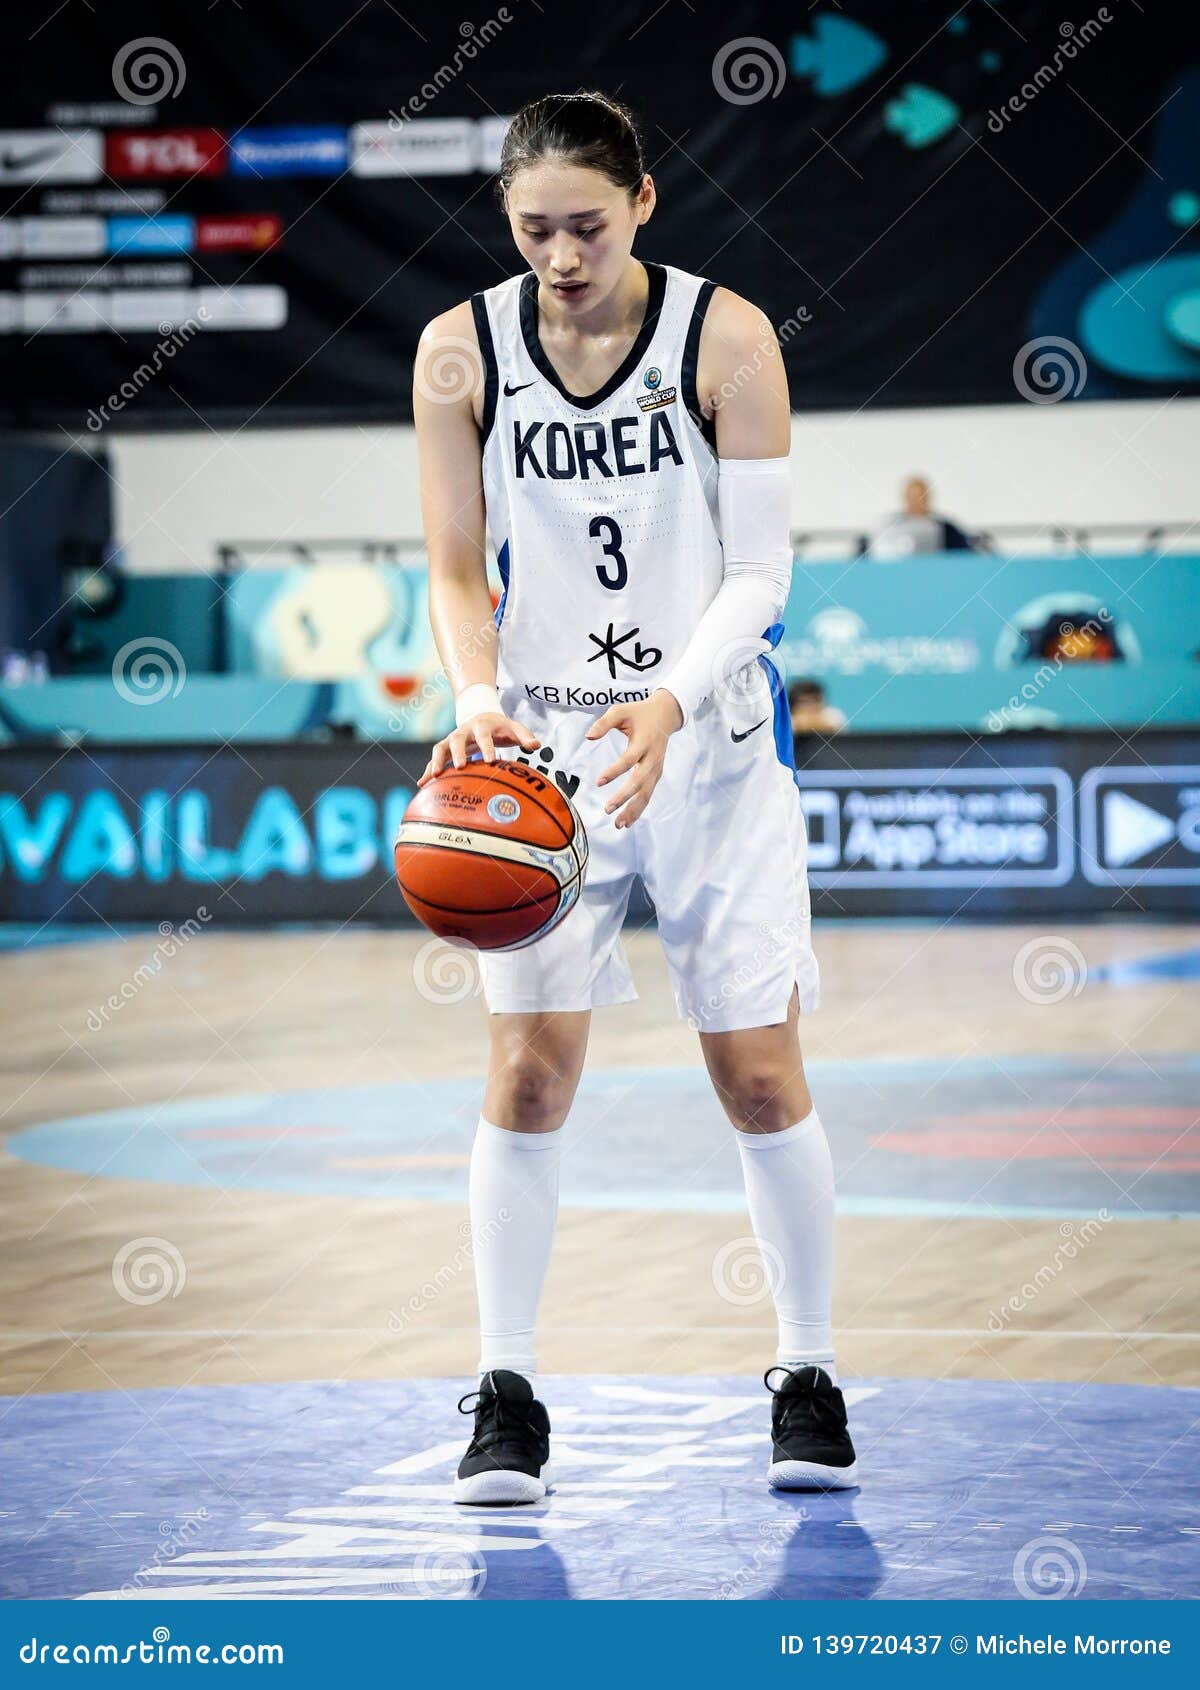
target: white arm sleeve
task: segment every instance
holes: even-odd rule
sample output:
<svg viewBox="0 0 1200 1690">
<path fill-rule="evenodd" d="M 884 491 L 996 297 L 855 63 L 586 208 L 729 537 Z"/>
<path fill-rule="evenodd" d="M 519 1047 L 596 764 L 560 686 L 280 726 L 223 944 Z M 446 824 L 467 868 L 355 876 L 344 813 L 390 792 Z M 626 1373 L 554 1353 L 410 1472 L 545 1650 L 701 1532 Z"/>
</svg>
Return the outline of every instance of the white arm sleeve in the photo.
<svg viewBox="0 0 1200 1690">
<path fill-rule="evenodd" d="M 740 668 L 771 648 L 763 633 L 780 619 L 791 583 L 792 557 L 789 535 L 791 477 L 788 458 L 750 460 L 722 459 L 719 466 L 718 495 L 725 572 L 720 590 L 699 621 L 681 658 L 659 684 L 676 698 L 686 723 L 699 705 Z"/>
</svg>

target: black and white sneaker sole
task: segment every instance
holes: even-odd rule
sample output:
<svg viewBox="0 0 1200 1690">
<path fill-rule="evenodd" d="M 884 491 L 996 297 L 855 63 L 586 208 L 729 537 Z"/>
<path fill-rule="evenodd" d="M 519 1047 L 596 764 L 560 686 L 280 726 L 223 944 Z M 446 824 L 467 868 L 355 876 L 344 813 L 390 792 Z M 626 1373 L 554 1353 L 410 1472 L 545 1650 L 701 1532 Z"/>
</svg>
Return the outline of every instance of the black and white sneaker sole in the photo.
<svg viewBox="0 0 1200 1690">
<path fill-rule="evenodd" d="M 554 1484 L 548 1463 L 537 1476 L 514 1470 L 497 1469 L 483 1472 L 464 1478 L 455 1477 L 453 1495 L 455 1503 L 466 1505 L 495 1506 L 526 1504 L 542 1500 Z"/>
<path fill-rule="evenodd" d="M 858 1487 L 857 1461 L 844 1468 L 798 1460 L 779 1460 L 771 1463 L 768 1469 L 768 1483 L 772 1489 L 806 1491 L 851 1489 Z"/>
</svg>

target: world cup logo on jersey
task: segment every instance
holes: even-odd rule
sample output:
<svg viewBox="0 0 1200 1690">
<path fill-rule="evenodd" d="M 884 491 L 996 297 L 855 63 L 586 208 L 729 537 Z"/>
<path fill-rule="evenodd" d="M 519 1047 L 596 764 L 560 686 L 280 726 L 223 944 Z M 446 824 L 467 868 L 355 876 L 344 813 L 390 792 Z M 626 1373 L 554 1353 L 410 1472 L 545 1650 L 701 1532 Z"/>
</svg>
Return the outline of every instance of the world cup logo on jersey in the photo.
<svg viewBox="0 0 1200 1690">
<path fill-rule="evenodd" d="M 643 374 L 643 382 L 648 392 L 636 395 L 637 405 L 642 412 L 660 409 L 675 402 L 676 394 L 676 387 L 661 387 L 662 371 L 658 366 L 648 366 Z"/>
</svg>

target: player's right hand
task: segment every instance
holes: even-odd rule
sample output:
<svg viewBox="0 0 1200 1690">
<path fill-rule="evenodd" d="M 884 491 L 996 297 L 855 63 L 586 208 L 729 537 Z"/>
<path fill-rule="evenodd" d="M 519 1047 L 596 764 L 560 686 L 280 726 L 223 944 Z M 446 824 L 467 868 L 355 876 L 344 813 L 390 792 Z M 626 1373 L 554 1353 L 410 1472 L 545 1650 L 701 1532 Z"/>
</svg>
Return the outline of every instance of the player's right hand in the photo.
<svg viewBox="0 0 1200 1690">
<path fill-rule="evenodd" d="M 541 741 L 522 724 L 497 712 L 485 712 L 474 716 L 434 745 L 430 759 L 417 784 L 421 787 L 448 767 L 463 768 L 469 762 L 472 749 L 477 749 L 484 761 L 496 761 L 496 746 L 517 746 L 530 753 L 540 747 Z"/>
</svg>

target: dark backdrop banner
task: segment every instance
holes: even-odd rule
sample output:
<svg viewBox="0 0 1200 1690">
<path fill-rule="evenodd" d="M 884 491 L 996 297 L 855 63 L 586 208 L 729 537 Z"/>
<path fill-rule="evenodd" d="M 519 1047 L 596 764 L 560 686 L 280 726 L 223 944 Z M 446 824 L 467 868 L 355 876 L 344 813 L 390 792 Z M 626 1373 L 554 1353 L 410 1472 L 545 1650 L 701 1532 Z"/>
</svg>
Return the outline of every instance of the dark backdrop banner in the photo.
<svg viewBox="0 0 1200 1690">
<path fill-rule="evenodd" d="M 1193 8 L 1138 0 L 1068 6 L 863 0 L 816 6 L 613 0 L 602 8 L 546 8 L 530 0 L 453 11 L 418 0 L 330 8 L 323 0 L 258 0 L 248 5 L 66 4 L 9 14 L 21 50 L 4 55 L 0 183 L 0 422 L 85 428 L 406 418 L 414 342 L 429 317 L 521 267 L 491 189 L 502 118 L 536 93 L 600 85 L 639 112 L 661 201 L 637 251 L 711 277 L 763 304 L 782 338 L 797 409 L 1001 401 L 1059 391 L 1076 398 L 1200 391 L 1200 98 Z"/>
<path fill-rule="evenodd" d="M 274 745 L 22 749 L 0 751 L 0 921 L 261 923 L 318 920 L 400 923 L 410 919 L 392 877 L 391 844 L 430 750 L 428 745 Z M 1200 910 L 1200 734 L 1145 732 L 1137 735 L 1029 733 L 979 739 L 963 736 L 855 736 L 797 745 L 798 780 L 808 827 L 814 910 L 818 916 L 927 914 L 1048 918 L 1136 910 L 1195 916 Z"/>
</svg>

